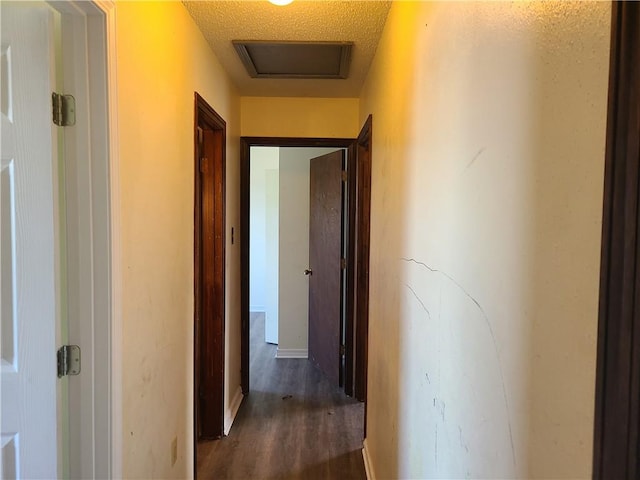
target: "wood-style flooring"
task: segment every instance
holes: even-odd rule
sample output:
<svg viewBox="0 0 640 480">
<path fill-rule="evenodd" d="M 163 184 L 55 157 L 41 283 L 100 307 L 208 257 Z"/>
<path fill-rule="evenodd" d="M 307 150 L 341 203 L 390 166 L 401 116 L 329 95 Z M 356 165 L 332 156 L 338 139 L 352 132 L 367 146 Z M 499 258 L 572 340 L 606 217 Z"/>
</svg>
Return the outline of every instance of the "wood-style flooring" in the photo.
<svg viewBox="0 0 640 480">
<path fill-rule="evenodd" d="M 200 442 L 197 448 L 197 479 L 366 479 L 362 451 L 364 405 L 348 397 L 337 387 L 332 386 L 307 359 L 274 359 L 276 346 L 264 343 L 264 314 L 251 314 L 251 343 L 250 394 L 244 399 L 229 435 L 219 440 Z"/>
</svg>

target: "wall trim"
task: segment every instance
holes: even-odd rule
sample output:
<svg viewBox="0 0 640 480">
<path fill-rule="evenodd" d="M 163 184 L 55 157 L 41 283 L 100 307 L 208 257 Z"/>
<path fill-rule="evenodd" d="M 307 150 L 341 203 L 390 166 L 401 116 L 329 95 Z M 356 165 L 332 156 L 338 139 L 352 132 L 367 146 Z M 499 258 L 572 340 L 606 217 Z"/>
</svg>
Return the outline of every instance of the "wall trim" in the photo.
<svg viewBox="0 0 640 480">
<path fill-rule="evenodd" d="M 364 439 L 363 443 L 363 447 L 362 451 L 365 469 L 366 475 L 367 480 L 375 480 L 376 478 L 371 457 L 369 452 L 367 439 Z"/>
<path fill-rule="evenodd" d="M 122 439 L 123 438 L 122 377 L 122 274 L 121 266 L 122 250 L 121 244 L 119 140 L 117 114 L 117 55 L 115 2 L 111 0 L 94 0 L 94 4 L 104 13 L 108 103 L 109 153 L 109 198 L 110 236 L 110 285 L 111 289 L 110 320 L 111 337 L 110 348 L 110 439 L 110 474 L 112 478 L 123 478 Z"/>
<path fill-rule="evenodd" d="M 263 305 L 250 305 L 250 312 L 253 313 L 265 313 L 266 311 L 266 307 Z"/>
<path fill-rule="evenodd" d="M 303 359 L 308 359 L 308 349 L 285 349 L 277 348 L 275 358 Z"/>
<path fill-rule="evenodd" d="M 235 419 L 238 411 L 244 398 L 241 386 L 239 385 L 229 406 L 225 413 L 224 426 L 224 436 L 228 435 Z"/>
</svg>

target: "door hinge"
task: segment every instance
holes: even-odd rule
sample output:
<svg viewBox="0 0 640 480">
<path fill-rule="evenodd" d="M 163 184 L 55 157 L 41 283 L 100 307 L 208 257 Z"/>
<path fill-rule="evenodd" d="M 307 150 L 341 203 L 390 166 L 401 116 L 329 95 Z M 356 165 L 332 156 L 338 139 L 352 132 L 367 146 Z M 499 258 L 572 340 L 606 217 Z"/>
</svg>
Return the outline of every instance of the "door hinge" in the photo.
<svg viewBox="0 0 640 480">
<path fill-rule="evenodd" d="M 81 370 L 81 354 L 80 347 L 76 345 L 64 345 L 57 351 L 57 369 L 58 377 L 60 378 L 67 375 L 78 375 Z"/>
<path fill-rule="evenodd" d="M 201 157 L 199 161 L 199 169 L 201 173 L 205 173 L 206 172 L 206 168 L 207 158 L 205 157 Z"/>
<path fill-rule="evenodd" d="M 65 95 L 54 92 L 52 94 L 53 120 L 54 124 L 60 126 L 73 126 L 76 122 L 76 113 L 75 98 L 71 95 Z"/>
<path fill-rule="evenodd" d="M 343 170 L 341 172 L 341 178 L 343 182 L 347 182 L 348 178 L 348 176 L 347 171 Z"/>
<path fill-rule="evenodd" d="M 346 352 L 345 345 L 340 345 L 340 355 L 343 356 L 344 356 Z"/>
<path fill-rule="evenodd" d="M 347 268 L 347 262 L 346 258 L 341 258 L 341 269 L 343 269 L 343 270 Z"/>
</svg>

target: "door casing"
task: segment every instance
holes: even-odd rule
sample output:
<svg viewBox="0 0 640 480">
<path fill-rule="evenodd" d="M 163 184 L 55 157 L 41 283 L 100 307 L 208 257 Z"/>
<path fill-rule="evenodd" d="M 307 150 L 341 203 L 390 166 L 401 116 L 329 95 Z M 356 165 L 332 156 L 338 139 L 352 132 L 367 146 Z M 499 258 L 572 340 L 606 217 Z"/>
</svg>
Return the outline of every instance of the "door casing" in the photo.
<svg viewBox="0 0 640 480">
<path fill-rule="evenodd" d="M 353 295 L 349 295 L 349 300 L 354 302 L 351 308 L 351 314 L 355 324 L 353 346 L 355 359 L 354 376 L 354 396 L 361 401 L 365 401 L 365 420 L 364 425 L 366 438 L 366 422 L 367 410 L 366 406 L 367 390 L 369 308 L 369 267 L 370 245 L 370 213 L 371 179 L 372 116 L 369 115 L 357 139 L 357 148 L 355 174 L 353 179 L 356 203 L 354 215 L 355 240 L 354 265 L 352 271 L 355 277 Z"/>
<path fill-rule="evenodd" d="M 69 442 L 67 452 L 62 452 L 68 460 L 61 460 L 60 473 L 79 478 L 120 478 L 122 474 L 122 458 L 121 443 L 122 433 L 121 298 L 119 172 L 117 116 L 115 2 L 102 0 L 88 1 L 48 1 L 62 16 L 62 48 L 74 52 L 74 56 L 66 55 L 63 64 L 65 93 L 74 94 L 78 108 L 76 127 L 63 127 L 65 169 L 72 169 L 79 188 L 66 198 L 72 216 L 70 227 L 78 239 L 78 247 L 89 254 L 81 259 L 71 252 L 69 260 L 78 273 L 78 281 L 87 281 L 82 291 L 69 290 L 68 296 L 78 307 L 78 315 L 69 317 L 68 338 L 58 338 L 62 342 L 81 345 L 83 362 L 81 375 L 69 379 L 69 405 L 74 413 L 69 416 L 69 438 L 58 438 L 59 443 Z"/>
<path fill-rule="evenodd" d="M 225 247 L 226 123 L 199 94 L 195 92 L 194 151 L 194 351 L 194 446 L 200 438 L 218 438 L 224 435 L 225 315 Z M 206 244 L 204 240 L 208 234 L 212 240 Z"/>
<path fill-rule="evenodd" d="M 637 27 L 640 23 L 640 5 L 636 2 L 613 2 L 606 152 L 605 164 L 600 287 L 593 463 L 593 479 L 634 479 L 640 477 L 640 462 L 638 458 L 640 447 L 640 304 L 640 184 L 640 32 Z"/>
</svg>

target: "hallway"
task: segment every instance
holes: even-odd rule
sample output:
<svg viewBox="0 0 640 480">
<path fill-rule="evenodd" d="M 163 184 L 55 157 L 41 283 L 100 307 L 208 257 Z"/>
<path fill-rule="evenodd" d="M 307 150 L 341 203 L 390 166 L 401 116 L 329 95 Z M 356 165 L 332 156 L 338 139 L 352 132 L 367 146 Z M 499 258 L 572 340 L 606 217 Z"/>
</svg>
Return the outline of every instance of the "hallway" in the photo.
<svg viewBox="0 0 640 480">
<path fill-rule="evenodd" d="M 365 473 L 361 450 L 362 444 L 364 405 L 346 396 L 337 388 L 331 386 L 307 360 L 289 359 L 275 359 L 276 346 L 264 343 L 264 314 L 251 313 L 251 393 L 244 400 L 228 436 L 218 441 L 200 442 L 198 446 L 197 474 L 199 479 L 304 479 L 365 479 Z"/>
</svg>

